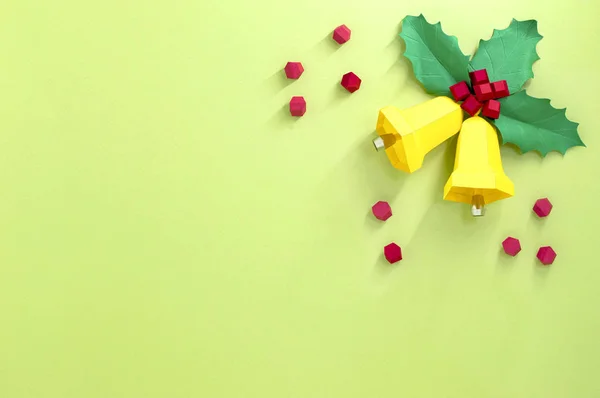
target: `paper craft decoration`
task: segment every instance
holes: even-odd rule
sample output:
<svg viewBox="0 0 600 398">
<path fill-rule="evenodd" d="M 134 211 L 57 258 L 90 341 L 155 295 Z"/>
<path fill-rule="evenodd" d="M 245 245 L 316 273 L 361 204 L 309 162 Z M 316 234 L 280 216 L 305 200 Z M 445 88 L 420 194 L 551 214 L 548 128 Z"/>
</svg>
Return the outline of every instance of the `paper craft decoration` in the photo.
<svg viewBox="0 0 600 398">
<path fill-rule="evenodd" d="M 385 149 L 387 155 L 393 166 L 408 173 L 412 173 L 420 168 L 427 153 L 452 136 L 459 132 L 463 121 L 463 116 L 460 106 L 447 97 L 437 97 L 426 102 L 405 110 L 400 110 L 390 105 L 380 110 L 376 130 L 379 135 L 373 142 L 377 150 Z"/>
<path fill-rule="evenodd" d="M 384 201 L 379 201 L 373 205 L 372 208 L 373 215 L 378 219 L 382 221 L 386 221 L 388 219 L 393 215 L 391 207 L 388 202 Z"/>
<path fill-rule="evenodd" d="M 513 237 L 507 237 L 502 243 L 503 251 L 504 249 L 505 253 L 513 257 L 517 255 L 521 250 L 522 249 L 519 240 Z"/>
<path fill-rule="evenodd" d="M 300 117 L 304 115 L 306 111 L 306 100 L 301 96 L 295 96 L 291 98 L 289 105 L 290 113 L 291 115 L 296 117 Z"/>
<path fill-rule="evenodd" d="M 349 72 L 345 74 L 344 74 L 341 80 L 341 86 L 345 88 L 348 92 L 353 93 L 359 89 L 361 85 L 362 80 L 354 73 L 353 72 Z"/>
<path fill-rule="evenodd" d="M 402 260 L 402 248 L 395 243 L 393 242 L 384 247 L 384 255 L 387 261 L 391 264 L 393 264 L 397 262 Z"/>
<path fill-rule="evenodd" d="M 410 60 L 416 77 L 427 93 L 438 97 L 404 111 L 391 106 L 380 109 L 376 128 L 378 136 L 373 142 L 377 150 L 384 149 L 393 166 L 410 174 L 419 169 L 426 154 L 447 139 L 460 132 L 458 140 L 454 170 L 444 189 L 444 200 L 470 203 L 473 216 L 483 216 L 485 205 L 514 195 L 514 185 L 504 173 L 500 156 L 498 130 L 503 144 L 512 143 L 524 153 L 537 150 L 543 157 L 553 150 L 564 155 L 570 147 L 585 146 L 578 133 L 578 124 L 566 118 L 566 109 L 557 109 L 551 106 L 550 100 L 532 97 L 524 89 L 524 85 L 533 75 L 532 64 L 540 59 L 535 48 L 542 38 L 537 29 L 537 20 L 522 21 L 512 20 L 506 29 L 494 31 L 490 40 L 480 40 L 478 49 L 472 57 L 462 53 L 456 37 L 444 34 L 440 22 L 431 25 L 422 14 L 418 16 L 407 16 L 403 19 L 401 37 L 406 45 L 404 56 Z"/>
<path fill-rule="evenodd" d="M 464 121 L 458 139 L 454 170 L 444 188 L 444 200 L 460 202 L 472 205 L 472 216 L 482 216 L 484 205 L 513 196 L 514 192 L 514 185 L 504 173 L 500 155 L 500 150 L 497 135 L 492 126 L 481 117 L 475 116 Z"/>
<path fill-rule="evenodd" d="M 550 202 L 548 198 L 541 198 L 536 201 L 533 207 L 533 210 L 539 218 L 543 218 L 548 216 L 550 213 L 553 207 L 552 203 Z"/>
<path fill-rule="evenodd" d="M 540 247 L 538 251 L 536 256 L 541 263 L 546 266 L 551 265 L 554 261 L 557 255 L 553 248 L 550 246 L 543 246 L 545 247 Z"/>
<path fill-rule="evenodd" d="M 350 40 L 351 36 L 351 30 L 345 25 L 339 25 L 333 32 L 333 36 L 332 34 L 333 40 L 335 40 L 340 45 L 345 43 Z"/>
<path fill-rule="evenodd" d="M 293 79 L 295 80 L 300 78 L 304 71 L 304 68 L 301 62 L 288 62 L 285 67 L 284 70 L 287 78 L 289 79 Z"/>
</svg>

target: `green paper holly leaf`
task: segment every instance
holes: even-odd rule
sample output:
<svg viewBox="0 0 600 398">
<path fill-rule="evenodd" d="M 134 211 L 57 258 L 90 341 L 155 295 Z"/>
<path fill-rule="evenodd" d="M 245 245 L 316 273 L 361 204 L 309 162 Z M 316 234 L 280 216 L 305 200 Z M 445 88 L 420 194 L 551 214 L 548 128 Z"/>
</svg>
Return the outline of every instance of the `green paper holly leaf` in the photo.
<svg viewBox="0 0 600 398">
<path fill-rule="evenodd" d="M 458 82 L 468 79 L 468 66 L 469 56 L 463 54 L 458 45 L 458 39 L 454 36 L 447 35 L 442 31 L 441 23 L 429 24 L 422 14 L 418 16 L 407 16 L 403 19 L 400 37 L 406 42 L 406 49 L 403 55 L 411 61 L 415 75 L 428 93 L 436 95 L 446 96 L 450 94 L 449 87 Z"/>
<path fill-rule="evenodd" d="M 500 100 L 501 104 L 500 116 L 494 123 L 499 130 L 504 143 L 512 143 L 519 147 L 523 153 L 531 151 L 539 151 L 543 157 L 551 151 L 557 151 L 564 155 L 568 148 L 579 146 L 585 146 L 577 132 L 578 124 L 567 119 L 566 114 L 566 109 L 556 109 L 550 105 L 550 100 L 531 97 L 524 90 Z"/>
<path fill-rule="evenodd" d="M 506 80 L 511 94 L 520 91 L 527 80 L 534 77 L 532 66 L 535 61 L 540 59 L 536 51 L 537 44 L 543 37 L 537 32 L 537 20 L 518 21 L 513 19 L 508 27 L 503 30 L 494 30 L 492 36 L 488 41 L 480 40 L 478 49 L 469 64 L 469 71 L 486 69 L 491 82 L 492 81 Z"/>
</svg>

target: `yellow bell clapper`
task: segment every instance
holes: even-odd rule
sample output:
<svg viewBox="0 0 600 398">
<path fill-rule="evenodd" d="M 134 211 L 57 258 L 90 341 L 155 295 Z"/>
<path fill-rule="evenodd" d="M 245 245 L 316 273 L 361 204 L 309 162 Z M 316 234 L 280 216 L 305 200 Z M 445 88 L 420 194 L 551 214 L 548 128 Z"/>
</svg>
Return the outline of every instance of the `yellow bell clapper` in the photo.
<svg viewBox="0 0 600 398">
<path fill-rule="evenodd" d="M 425 155 L 433 149 L 460 131 L 463 118 L 463 112 L 459 105 L 447 97 L 438 97 L 404 110 L 391 106 L 381 109 L 379 113 L 376 130 L 379 137 L 372 142 L 378 151 L 384 148 L 390 162 L 396 168 L 411 173 L 419 169 L 422 165 Z"/>
<path fill-rule="evenodd" d="M 470 204 L 472 216 L 484 216 L 484 206 L 493 202 L 510 197 L 514 195 L 514 184 L 505 174 L 502 166 L 498 136 L 495 130 L 487 121 L 482 118 L 475 116 L 464 121 L 458 137 L 454 170 L 444 188 L 444 199 L 446 200 Z"/>
</svg>

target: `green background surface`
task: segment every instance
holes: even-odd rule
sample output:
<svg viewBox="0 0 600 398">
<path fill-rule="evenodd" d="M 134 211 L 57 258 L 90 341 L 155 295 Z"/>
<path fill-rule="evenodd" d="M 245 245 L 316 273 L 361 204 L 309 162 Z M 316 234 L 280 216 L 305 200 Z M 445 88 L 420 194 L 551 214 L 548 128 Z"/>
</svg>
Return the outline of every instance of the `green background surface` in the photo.
<svg viewBox="0 0 600 398">
<path fill-rule="evenodd" d="M 598 1 L 551 2 L 541 0 L 380 2 L 331 0 L 230 2 L 213 0 L 163 0 L 45 1 L 4 1 L 0 19 L 0 395 L 4 398 L 76 398 L 299 397 L 591 398 L 600 396 L 598 225 L 600 221 L 598 174 L 600 164 L 597 114 L 600 107 Z M 485 218 L 470 219 L 467 206 L 441 201 L 443 185 L 452 168 L 455 139 L 428 154 L 423 169 L 409 176 L 396 170 L 371 145 L 378 109 L 389 104 L 407 108 L 429 98 L 416 83 L 397 36 L 402 17 L 423 12 L 430 22 L 442 21 L 445 32 L 458 36 L 462 50 L 471 53 L 480 38 L 489 38 L 493 28 L 505 28 L 512 19 L 538 18 L 542 39 L 529 92 L 569 111 L 588 147 L 546 157 L 502 147 L 505 170 L 516 185 L 516 197 L 491 205 Z M 305 95 L 309 112 L 299 120 L 291 120 L 285 107 L 291 95 Z M 393 239 L 404 248 L 405 260 L 390 267 L 381 256 L 382 247 Z M 389 200 L 395 215 L 385 223 L 375 222 L 368 212 L 376 200 Z M 289 83 L 282 78 L 281 68 L 290 60 L 303 61 L 306 70 L 300 81 Z M 362 88 L 351 96 L 337 86 L 343 73 L 354 70 L 363 80 Z M 537 198 L 548 196 L 556 206 L 548 220 L 537 220 L 530 209 Z M 339 48 L 329 39 L 332 29 L 344 22 L 354 31 L 351 41 Z M 559 253 L 554 266 L 536 266 L 536 248 L 549 244 Z M 509 234 L 521 239 L 523 250 L 515 259 L 503 255 L 499 244 Z"/>
</svg>

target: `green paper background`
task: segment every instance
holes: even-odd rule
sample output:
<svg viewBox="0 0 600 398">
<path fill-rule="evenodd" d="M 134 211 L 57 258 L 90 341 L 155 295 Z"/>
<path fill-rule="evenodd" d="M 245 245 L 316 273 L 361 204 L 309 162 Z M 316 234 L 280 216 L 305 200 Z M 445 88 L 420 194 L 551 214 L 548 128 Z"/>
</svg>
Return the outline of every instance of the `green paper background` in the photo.
<svg viewBox="0 0 600 398">
<path fill-rule="evenodd" d="M 556 2 L 509 0 L 474 6 L 472 1 L 379 2 L 307 0 L 299 3 L 259 0 L 249 3 L 206 0 L 106 0 L 101 2 L 20 0 L 4 3 L 0 17 L 0 394 L 1 398 L 333 398 L 432 398 L 595 398 L 600 396 L 600 342 L 598 240 L 599 215 L 597 174 L 600 164 L 597 114 L 600 91 L 597 18 L 600 7 L 595 1 Z M 422 13 L 458 37 L 463 50 L 471 54 L 479 39 L 517 19 L 537 18 L 542 39 L 530 94 L 553 99 L 554 107 L 569 107 L 568 118 L 581 123 L 580 134 L 588 146 L 541 158 L 533 153 L 520 156 L 511 148 L 502 148 L 505 170 L 516 185 L 516 197 L 491 205 L 485 219 L 471 219 L 465 206 L 441 201 L 442 189 L 452 167 L 454 141 L 431 152 L 421 171 L 409 176 L 397 171 L 371 145 L 378 109 L 387 105 L 412 106 L 428 98 L 417 84 L 407 61 L 400 59 L 399 23 L 404 16 Z M 287 117 L 285 106 L 291 95 L 306 95 L 309 111 L 300 121 Z M 391 239 L 403 246 L 406 260 L 389 267 L 379 253 Z M 385 224 L 374 221 L 368 211 L 376 200 L 390 200 L 395 215 Z M 298 82 L 286 82 L 279 71 L 289 59 L 304 61 L 306 72 Z M 556 206 L 548 220 L 537 220 L 530 211 L 535 199 L 548 195 Z M 363 78 L 363 88 L 350 96 L 338 87 L 340 77 L 351 70 Z M 523 251 L 514 259 L 500 254 L 500 243 L 508 234 L 522 239 Z M 550 243 L 559 255 L 551 269 L 536 265 L 536 249 Z M 339 49 L 329 38 L 331 30 L 343 22 L 353 30 L 352 40 Z"/>
</svg>

